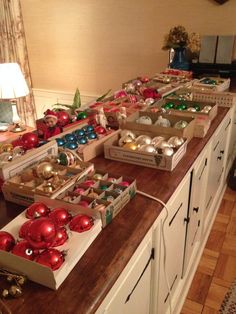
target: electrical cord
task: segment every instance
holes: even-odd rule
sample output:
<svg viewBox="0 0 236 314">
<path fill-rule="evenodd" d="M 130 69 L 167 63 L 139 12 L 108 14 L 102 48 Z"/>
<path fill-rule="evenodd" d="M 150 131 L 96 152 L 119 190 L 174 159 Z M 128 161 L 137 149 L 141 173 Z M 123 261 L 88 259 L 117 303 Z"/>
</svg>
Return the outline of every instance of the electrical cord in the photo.
<svg viewBox="0 0 236 314">
<path fill-rule="evenodd" d="M 166 214 L 164 219 L 161 224 L 161 234 L 163 245 L 163 260 L 164 272 L 165 280 L 166 282 L 169 295 L 168 297 L 169 301 L 169 310 L 170 314 L 172 314 L 171 293 L 171 289 L 168 278 L 166 270 L 166 253 L 167 253 L 165 237 L 164 232 L 164 226 L 166 221 L 168 217 L 168 208 L 166 204 L 161 200 L 151 195 L 139 190 L 137 190 L 136 193 L 146 197 L 155 201 L 159 203 L 164 207 L 165 211 Z"/>
</svg>

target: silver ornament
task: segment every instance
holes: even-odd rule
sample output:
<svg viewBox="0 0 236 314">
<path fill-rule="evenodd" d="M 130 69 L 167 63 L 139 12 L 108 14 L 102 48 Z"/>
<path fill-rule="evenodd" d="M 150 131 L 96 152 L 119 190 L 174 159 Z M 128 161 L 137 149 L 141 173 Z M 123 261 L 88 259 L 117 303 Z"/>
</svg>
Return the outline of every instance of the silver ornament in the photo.
<svg viewBox="0 0 236 314">
<path fill-rule="evenodd" d="M 190 107 L 186 110 L 192 112 L 196 112 L 196 109 L 194 107 Z"/>
<path fill-rule="evenodd" d="M 165 140 L 164 137 L 160 136 L 156 136 L 158 137 L 154 137 L 151 142 L 152 145 L 154 145 L 154 147 L 158 147 L 158 146 L 161 142 Z"/>
<path fill-rule="evenodd" d="M 173 147 L 176 148 L 182 145 L 184 141 L 184 139 L 180 137 L 174 136 L 170 138 L 169 138 L 168 142 L 172 148 Z"/>
<path fill-rule="evenodd" d="M 127 83 L 127 84 L 124 89 L 126 89 L 124 90 L 128 93 L 134 93 L 136 89 L 135 85 L 132 83 Z"/>
<path fill-rule="evenodd" d="M 137 149 L 140 151 L 142 151 L 150 153 L 155 153 L 156 155 L 157 151 L 156 149 L 153 145 L 147 144 L 143 145 L 142 145 Z"/>
<path fill-rule="evenodd" d="M 160 115 L 155 123 L 155 125 L 158 125 L 164 127 L 170 127 L 171 125 L 170 121 L 168 119 L 164 118 L 161 116 Z"/>
<path fill-rule="evenodd" d="M 158 145 L 156 145 L 157 148 L 164 149 L 166 147 L 170 147 L 170 145 L 167 141 L 163 140 L 165 141 L 161 141 Z"/>
<path fill-rule="evenodd" d="M 136 136 L 132 131 L 128 130 L 121 130 L 120 135 L 121 137 L 128 136 L 132 138 L 133 139 L 135 139 Z"/>
<path fill-rule="evenodd" d="M 179 120 L 181 121 L 176 122 L 174 126 L 174 128 L 179 129 L 184 129 L 188 124 L 188 122 L 183 120 Z"/>
<path fill-rule="evenodd" d="M 148 116 L 143 116 L 139 117 L 136 121 L 138 123 L 147 125 L 151 125 L 152 123 L 152 119 Z"/>
<path fill-rule="evenodd" d="M 120 146 L 123 146 L 125 144 L 133 141 L 133 139 L 128 135 L 124 135 L 126 136 L 121 137 L 118 142 L 119 147 Z"/>
<path fill-rule="evenodd" d="M 202 109 L 201 111 L 202 113 L 206 113 L 206 114 L 210 112 L 206 109 Z"/>
<path fill-rule="evenodd" d="M 139 146 L 147 144 L 151 144 L 152 139 L 148 136 L 146 135 L 141 135 L 137 137 L 135 141 L 137 144 Z"/>
<path fill-rule="evenodd" d="M 139 80 L 134 80 L 132 83 L 134 84 L 136 88 L 141 87 L 142 86 L 142 82 Z"/>
<path fill-rule="evenodd" d="M 209 112 L 212 108 L 212 106 L 206 105 L 208 106 L 204 106 L 203 110 L 205 110 Z"/>
<path fill-rule="evenodd" d="M 167 156 L 171 156 L 175 153 L 174 152 L 173 148 L 169 147 L 166 147 L 162 149 L 162 151 L 163 155 Z"/>
<path fill-rule="evenodd" d="M 152 98 L 148 98 L 144 101 L 145 105 L 150 106 L 156 101 Z"/>
</svg>

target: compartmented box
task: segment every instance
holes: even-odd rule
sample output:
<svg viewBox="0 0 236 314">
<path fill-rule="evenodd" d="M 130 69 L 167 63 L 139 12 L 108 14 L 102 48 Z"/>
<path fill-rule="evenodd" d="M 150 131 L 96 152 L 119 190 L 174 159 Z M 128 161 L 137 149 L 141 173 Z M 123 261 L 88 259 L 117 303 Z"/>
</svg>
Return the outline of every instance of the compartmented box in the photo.
<svg viewBox="0 0 236 314">
<path fill-rule="evenodd" d="M 178 163 L 182 158 L 186 152 L 187 146 L 187 140 L 185 139 L 182 145 L 176 149 L 172 156 L 167 156 L 160 153 L 153 153 L 135 150 L 128 149 L 118 146 L 118 142 L 120 138 L 120 130 L 119 133 L 110 138 L 104 145 L 104 152 L 105 158 L 130 163 L 162 170 L 172 171 Z M 132 132 L 137 136 L 142 135 L 147 135 L 153 138 L 159 136 L 163 136 L 167 140 L 172 136 L 168 135 L 164 135 L 159 132 L 153 132 L 133 130 L 132 128 Z"/>
<path fill-rule="evenodd" d="M 122 129 L 131 129 L 142 130 L 146 131 L 155 132 L 157 131 L 164 134 L 175 135 L 181 137 L 187 138 L 188 143 L 192 138 L 194 133 L 195 122 L 195 119 L 191 117 L 184 117 L 184 119 L 188 124 L 185 128 L 179 129 L 175 128 L 174 125 L 182 119 L 178 116 L 177 116 L 170 114 L 166 114 L 158 112 L 145 111 L 141 111 L 135 113 L 126 119 L 122 125 Z M 155 125 L 155 123 L 158 119 L 160 116 L 164 119 L 168 119 L 170 121 L 171 125 L 170 127 L 164 127 L 160 125 Z M 151 118 L 153 124 L 149 125 L 136 122 L 141 116 L 147 116 Z"/>
<path fill-rule="evenodd" d="M 0 154 L 0 178 L 4 180 L 6 180 L 14 176 L 19 173 L 26 168 L 35 164 L 40 160 L 44 158 L 49 155 L 57 155 L 58 151 L 58 149 L 56 141 L 49 141 L 49 142 L 37 148 L 32 149 L 27 151 L 26 150 L 26 154 L 13 158 L 10 162 L 8 158 L 10 154 L 9 153 L 5 153 L 1 156 Z"/>
<path fill-rule="evenodd" d="M 95 172 L 73 183 L 58 195 L 55 197 L 51 198 L 41 195 L 36 195 L 36 200 L 50 205 L 56 207 L 62 207 L 69 210 L 75 210 L 77 209 L 81 212 L 92 216 L 101 217 L 102 225 L 104 227 L 109 224 L 112 220 L 121 210 L 136 194 L 136 181 L 132 178 L 124 176 L 116 176 L 97 170 Z M 100 175 L 100 179 L 96 179 L 96 175 Z M 86 181 L 90 183 L 88 187 Z"/>
<path fill-rule="evenodd" d="M 66 278 L 77 263 L 100 232 L 101 230 L 101 222 L 100 217 L 93 216 L 94 220 L 94 224 L 91 229 L 82 233 L 78 233 L 70 230 L 70 238 L 62 245 L 55 248 L 59 250 L 68 252 L 66 253 L 65 260 L 59 269 L 54 271 L 50 268 L 38 263 L 34 261 L 31 261 L 6 251 L 0 250 L 0 266 L 7 270 L 26 275 L 28 279 L 54 290 L 58 289 L 59 287 Z M 20 214 L 0 231 L 6 231 L 13 235 L 15 239 L 17 239 L 19 230 L 23 223 L 27 221 L 25 217 L 25 211 Z M 71 214 L 75 215 L 80 213 L 77 207 L 71 210 Z M 55 209 L 55 206 L 51 207 Z"/>
<path fill-rule="evenodd" d="M 193 75 L 193 72 L 191 71 L 182 70 L 176 69 L 172 69 L 168 68 L 166 69 L 162 72 L 161 72 L 162 74 L 171 75 L 178 76 L 189 79 L 192 79 Z"/>
<path fill-rule="evenodd" d="M 2 187 L 2 191 L 5 199 L 11 202 L 26 206 L 27 206 L 34 202 L 36 194 L 40 194 L 45 195 L 50 198 L 57 195 L 68 186 L 80 178 L 92 171 L 93 171 L 93 164 L 90 163 L 80 162 L 80 168 L 76 167 L 68 167 L 56 164 L 58 163 L 53 164 L 53 171 L 57 171 L 56 175 L 51 177 L 47 180 L 44 179 L 35 175 L 37 166 L 30 167 L 25 169 L 19 174 L 5 181 Z M 50 157 L 43 160 L 40 160 L 39 164 L 50 161 Z"/>
<path fill-rule="evenodd" d="M 208 89 L 221 92 L 228 90 L 230 86 L 230 80 L 229 78 L 225 79 L 226 78 L 208 77 L 204 77 L 193 83 L 194 88 Z"/>
</svg>

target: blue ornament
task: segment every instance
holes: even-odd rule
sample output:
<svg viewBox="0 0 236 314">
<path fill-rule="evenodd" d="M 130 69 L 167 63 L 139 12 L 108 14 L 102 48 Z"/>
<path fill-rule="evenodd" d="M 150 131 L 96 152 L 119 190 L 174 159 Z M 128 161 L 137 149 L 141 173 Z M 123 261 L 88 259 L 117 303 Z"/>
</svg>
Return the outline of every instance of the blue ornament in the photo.
<svg viewBox="0 0 236 314">
<path fill-rule="evenodd" d="M 76 136 L 74 134 L 70 133 L 68 135 L 67 133 L 64 137 L 67 142 L 72 142 L 76 141 Z"/>
<path fill-rule="evenodd" d="M 65 144 L 65 140 L 62 138 L 56 138 L 57 145 L 59 146 L 59 147 L 64 145 Z"/>
<path fill-rule="evenodd" d="M 89 133 L 87 136 L 89 140 L 96 139 L 97 138 L 97 134 L 95 133 Z"/>
<path fill-rule="evenodd" d="M 94 127 L 92 125 L 88 125 L 84 128 L 87 133 L 89 133 L 93 131 L 94 131 Z"/>
<path fill-rule="evenodd" d="M 77 137 L 81 137 L 85 135 L 85 131 L 83 129 L 79 129 L 75 131 L 75 134 Z"/>
<path fill-rule="evenodd" d="M 65 145 L 65 148 L 73 150 L 77 148 L 78 146 L 76 142 L 70 141 L 71 142 L 67 142 Z"/>
<path fill-rule="evenodd" d="M 78 143 L 83 145 L 87 143 L 87 138 L 86 137 L 82 137 L 78 139 Z"/>
</svg>

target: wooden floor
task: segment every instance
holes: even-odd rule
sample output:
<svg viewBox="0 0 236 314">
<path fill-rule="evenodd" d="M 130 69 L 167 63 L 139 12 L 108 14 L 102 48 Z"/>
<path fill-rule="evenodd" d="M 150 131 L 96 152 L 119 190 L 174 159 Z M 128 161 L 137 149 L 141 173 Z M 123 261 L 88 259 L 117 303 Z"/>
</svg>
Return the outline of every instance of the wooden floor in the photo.
<svg viewBox="0 0 236 314">
<path fill-rule="evenodd" d="M 229 287 L 236 277 L 236 192 L 229 189 L 227 189 L 225 193 L 210 234 L 208 240 L 191 286 L 182 310 L 180 314 L 214 314 L 218 313 L 220 306 Z"/>
</svg>

